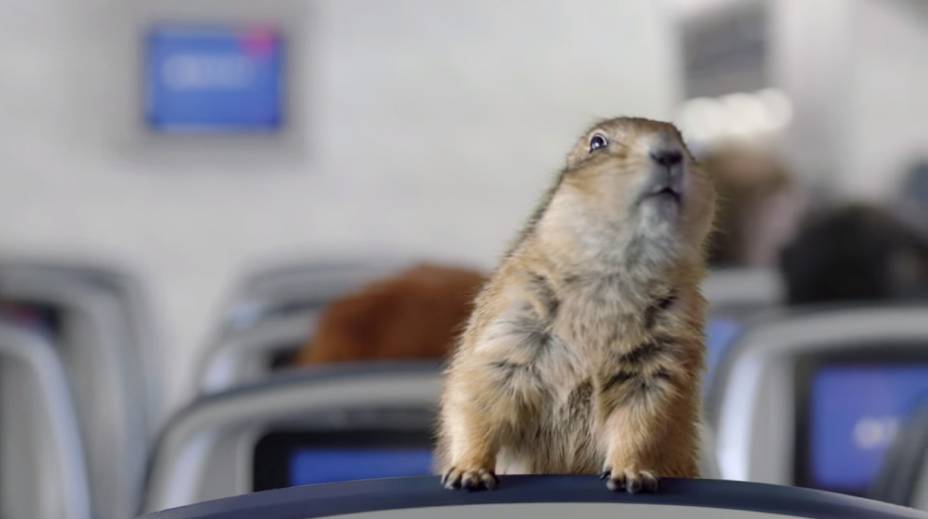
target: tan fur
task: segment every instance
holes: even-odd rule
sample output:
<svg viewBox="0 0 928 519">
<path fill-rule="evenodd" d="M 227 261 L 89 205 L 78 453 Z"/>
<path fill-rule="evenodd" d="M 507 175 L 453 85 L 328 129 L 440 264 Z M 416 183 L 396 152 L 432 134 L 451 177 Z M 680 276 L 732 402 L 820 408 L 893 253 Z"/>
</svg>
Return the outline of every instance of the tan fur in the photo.
<svg viewBox="0 0 928 519">
<path fill-rule="evenodd" d="M 673 125 L 641 119 L 620 118 L 599 122 L 579 140 L 552 190 L 480 295 L 449 369 L 441 409 L 437 458 L 448 487 L 495 487 L 494 473 L 610 474 L 609 488 L 654 489 L 657 476 L 698 477 L 697 461 L 705 302 L 698 289 L 704 273 L 704 241 L 710 228 L 715 196 L 708 178 L 697 168 Z M 670 146 L 683 152 L 684 177 L 680 204 L 661 197 L 642 197 L 659 167 L 649 153 Z M 589 138 L 598 132 L 610 139 L 607 147 L 590 153 Z"/>
</svg>

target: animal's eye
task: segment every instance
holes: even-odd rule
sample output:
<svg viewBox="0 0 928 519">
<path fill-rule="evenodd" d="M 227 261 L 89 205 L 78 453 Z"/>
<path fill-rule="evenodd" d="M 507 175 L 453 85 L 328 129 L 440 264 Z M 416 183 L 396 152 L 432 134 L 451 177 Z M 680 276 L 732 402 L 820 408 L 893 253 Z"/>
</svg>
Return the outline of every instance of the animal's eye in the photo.
<svg viewBox="0 0 928 519">
<path fill-rule="evenodd" d="M 595 151 L 608 145 L 608 139 L 603 135 L 598 133 L 593 135 L 590 139 L 589 146 L 589 152 L 591 153 Z"/>
</svg>

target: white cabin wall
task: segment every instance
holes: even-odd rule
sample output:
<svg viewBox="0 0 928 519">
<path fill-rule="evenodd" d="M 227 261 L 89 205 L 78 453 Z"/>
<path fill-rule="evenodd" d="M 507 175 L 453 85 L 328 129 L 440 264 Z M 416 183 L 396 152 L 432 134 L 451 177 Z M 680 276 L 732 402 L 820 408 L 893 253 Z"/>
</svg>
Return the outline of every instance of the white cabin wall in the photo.
<svg viewBox="0 0 928 519">
<path fill-rule="evenodd" d="M 928 3 L 918 0 L 771 0 L 771 78 L 792 97 L 794 116 L 784 149 L 800 173 L 838 199 L 858 199 L 878 202 L 888 200 L 895 195 L 899 178 L 915 159 L 928 157 L 928 133 L 924 122 L 928 116 L 928 70 L 925 57 L 928 53 Z"/>
<path fill-rule="evenodd" d="M 668 118 L 680 96 L 677 50 L 671 23 L 658 2 L 595 0 L 579 4 L 565 0 L 538 1 L 322 0 L 303 3 L 296 25 L 305 28 L 291 57 L 301 60 L 303 92 L 295 98 L 306 128 L 296 153 L 249 153 L 248 139 L 229 153 L 180 153 L 148 148 L 130 136 L 138 114 L 130 91 L 139 71 L 134 16 L 148 4 L 109 0 L 13 0 L 0 6 L 0 253 L 93 258 L 125 266 L 140 275 L 150 291 L 163 342 L 161 354 L 168 361 L 164 382 L 168 408 L 174 408 L 191 396 L 194 369 L 219 316 L 221 299 L 243 270 L 259 262 L 295 256 L 327 258 L 368 253 L 415 254 L 489 266 L 511 238 L 557 170 L 577 134 L 596 118 L 623 113 Z"/>
</svg>

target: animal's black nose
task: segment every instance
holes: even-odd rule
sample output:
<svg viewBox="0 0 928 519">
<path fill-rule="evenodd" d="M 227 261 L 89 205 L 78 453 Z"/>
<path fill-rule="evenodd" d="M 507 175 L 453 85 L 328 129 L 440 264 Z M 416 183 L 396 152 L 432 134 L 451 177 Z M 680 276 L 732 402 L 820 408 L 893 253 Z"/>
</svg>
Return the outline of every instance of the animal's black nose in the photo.
<svg viewBox="0 0 928 519">
<path fill-rule="evenodd" d="M 681 151 L 674 149 L 665 149 L 661 150 L 656 150 L 651 152 L 650 155 L 653 160 L 659 164 L 666 167 L 671 167 L 681 163 L 683 157 Z"/>
</svg>

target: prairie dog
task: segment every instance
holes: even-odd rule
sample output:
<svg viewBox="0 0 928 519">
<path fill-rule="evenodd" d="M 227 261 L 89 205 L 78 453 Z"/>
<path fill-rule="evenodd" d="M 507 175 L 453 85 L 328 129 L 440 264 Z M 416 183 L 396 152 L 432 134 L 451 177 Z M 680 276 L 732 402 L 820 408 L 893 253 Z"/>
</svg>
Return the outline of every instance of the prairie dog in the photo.
<svg viewBox="0 0 928 519">
<path fill-rule="evenodd" d="M 441 406 L 437 458 L 446 488 L 491 489 L 497 485 L 496 474 L 602 474 L 610 490 L 656 491 L 658 476 L 698 477 L 698 423 L 700 415 L 700 378 L 703 367 L 705 302 L 698 289 L 705 270 L 704 243 L 711 226 L 715 196 L 709 177 L 696 166 L 677 129 L 672 124 L 636 118 L 602 120 L 583 135 L 568 156 L 565 168 L 475 301 L 475 308 L 449 367 Z"/>
</svg>

